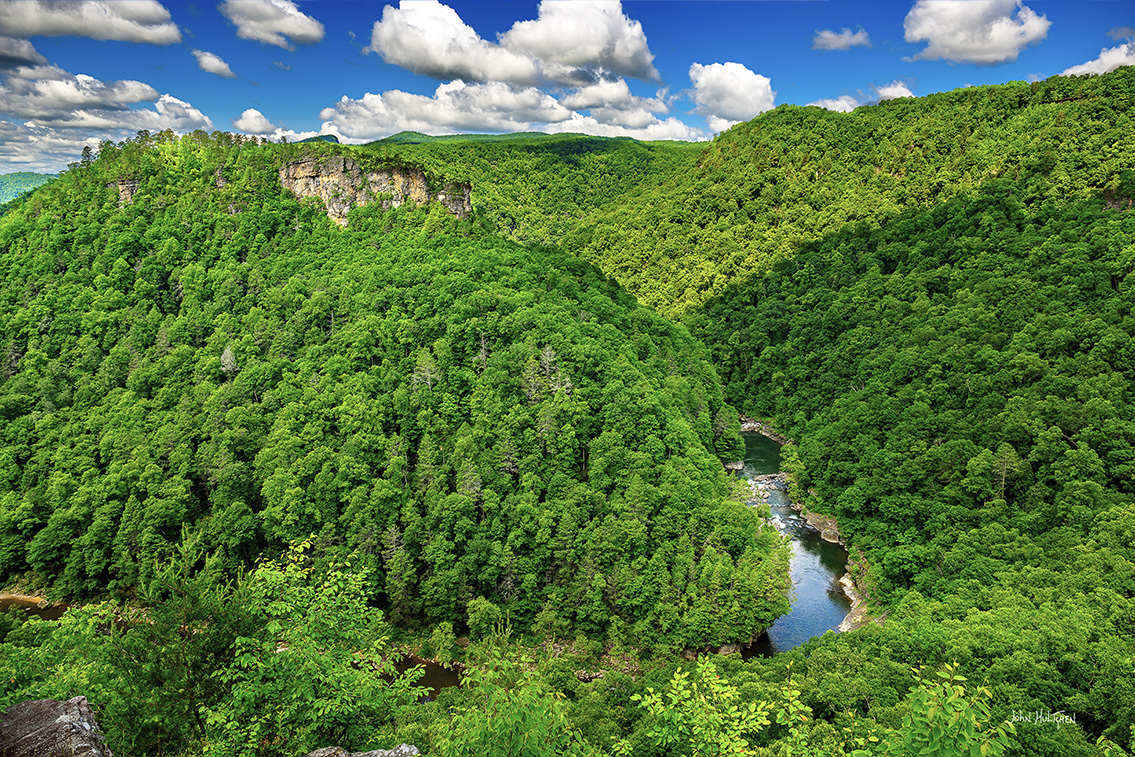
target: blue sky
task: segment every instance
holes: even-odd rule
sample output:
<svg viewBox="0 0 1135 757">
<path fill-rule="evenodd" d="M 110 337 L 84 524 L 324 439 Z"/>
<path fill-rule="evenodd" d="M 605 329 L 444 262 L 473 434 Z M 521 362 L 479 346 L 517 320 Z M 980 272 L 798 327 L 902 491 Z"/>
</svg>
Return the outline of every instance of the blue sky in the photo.
<svg viewBox="0 0 1135 757">
<path fill-rule="evenodd" d="M 77 159 L 84 145 L 150 131 L 228 130 L 280 139 L 332 132 L 347 142 L 365 142 L 407 129 L 433 133 L 532 131 L 567 131 L 648 139 L 706 139 L 735 123 L 785 103 L 847 110 L 884 99 L 1070 73 L 1098 73 L 1135 63 L 1135 5 L 1129 0 L 907 0 L 903 2 L 654 0 L 545 0 L 541 2 L 472 2 L 333 0 L 200 0 L 190 1 L 0 0 L 0 173 L 24 170 L 55 172 Z"/>
</svg>

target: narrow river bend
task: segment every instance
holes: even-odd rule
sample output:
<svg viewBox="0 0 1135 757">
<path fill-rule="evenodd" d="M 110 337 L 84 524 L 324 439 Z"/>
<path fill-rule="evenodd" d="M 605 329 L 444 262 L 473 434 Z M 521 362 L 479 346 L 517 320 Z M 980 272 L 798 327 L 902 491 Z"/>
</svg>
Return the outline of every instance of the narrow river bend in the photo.
<svg viewBox="0 0 1135 757">
<path fill-rule="evenodd" d="M 772 488 L 769 498 L 772 522 L 780 532 L 790 537 L 793 554 L 790 565 L 793 593 L 790 611 L 776 620 L 773 625 L 742 653 L 744 657 L 765 656 L 787 651 L 828 630 L 836 630 L 851 608 L 850 601 L 843 591 L 838 579 L 844 575 L 848 554 L 843 547 L 826 541 L 791 507 L 786 493 Z M 742 475 L 747 477 L 780 472 L 780 444 L 756 433 L 745 433 L 744 437 L 746 446 Z M 760 504 L 754 500 L 750 504 Z"/>
</svg>

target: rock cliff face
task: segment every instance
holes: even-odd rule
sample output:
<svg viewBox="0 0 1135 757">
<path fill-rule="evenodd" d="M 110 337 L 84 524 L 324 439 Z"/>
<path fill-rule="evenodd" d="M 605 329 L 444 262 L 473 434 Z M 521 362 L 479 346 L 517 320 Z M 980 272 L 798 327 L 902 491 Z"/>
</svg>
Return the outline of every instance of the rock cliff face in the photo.
<svg viewBox="0 0 1135 757">
<path fill-rule="evenodd" d="M 441 203 L 449 212 L 460 218 L 466 218 L 471 211 L 471 188 L 469 184 L 448 183 L 439 192 L 431 193 L 424 173 L 418 168 L 394 168 L 364 173 L 352 158 L 345 156 L 327 156 L 318 158 L 314 156 L 286 164 L 278 170 L 281 185 L 300 197 L 318 197 L 323 201 L 329 217 L 343 227 L 347 222 L 346 215 L 350 209 L 375 202 L 381 202 L 383 207 L 397 207 L 409 199 L 418 204 L 434 201 Z"/>
<path fill-rule="evenodd" d="M 119 208 L 123 208 L 126 204 L 132 204 L 133 199 L 139 188 L 139 181 L 135 179 L 128 179 L 120 178 L 115 182 L 107 183 L 107 188 L 116 188 L 119 196 Z"/>
</svg>

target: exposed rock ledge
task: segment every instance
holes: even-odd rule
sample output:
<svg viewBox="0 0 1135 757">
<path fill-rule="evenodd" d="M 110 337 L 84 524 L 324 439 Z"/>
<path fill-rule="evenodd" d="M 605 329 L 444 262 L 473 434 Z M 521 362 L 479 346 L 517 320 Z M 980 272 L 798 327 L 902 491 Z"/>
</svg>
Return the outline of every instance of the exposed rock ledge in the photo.
<svg viewBox="0 0 1135 757">
<path fill-rule="evenodd" d="M 300 198 L 317 197 L 322 200 L 330 218 L 341 226 L 346 226 L 348 210 L 379 201 L 384 208 L 398 207 L 409 199 L 421 205 L 430 201 L 438 201 L 452 214 L 464 220 L 471 212 L 471 188 L 469 184 L 446 183 L 440 192 L 431 193 L 425 174 L 421 169 L 397 167 L 364 173 L 352 158 L 341 155 L 319 157 L 311 156 L 287 164 L 278 169 L 281 185 Z"/>
<path fill-rule="evenodd" d="M 741 433 L 756 433 L 764 436 L 782 444 L 789 443 L 788 439 L 774 430 L 771 421 L 765 421 L 753 419 L 740 415 Z"/>
<path fill-rule="evenodd" d="M 800 511 L 808 525 L 818 531 L 823 540 L 846 547 L 848 541 L 838 532 L 838 524 L 835 518 L 817 513 L 803 511 L 802 506 L 797 503 L 792 503 L 793 508 Z"/>
<path fill-rule="evenodd" d="M 119 199 L 118 206 L 121 210 L 126 204 L 132 204 L 135 195 L 139 189 L 140 183 L 138 179 L 131 179 L 119 178 L 115 182 L 111 182 L 106 185 L 107 188 L 117 189 Z"/>
<path fill-rule="evenodd" d="M 841 633 L 857 629 L 870 622 L 871 618 L 864 607 L 865 599 L 863 595 L 858 589 L 849 573 L 841 577 L 839 582 L 845 594 L 851 601 L 851 610 L 840 623 L 838 629 Z"/>
<path fill-rule="evenodd" d="M 872 618 L 866 607 L 866 593 L 862 586 L 853 577 L 853 573 L 862 576 L 866 568 L 866 561 L 860 552 L 858 560 L 849 557 L 847 568 L 848 572 L 839 580 L 844 592 L 852 602 L 851 610 L 838 627 L 839 632 L 845 632 L 855 630 L 873 622 L 880 625 L 884 624 L 887 616 L 886 612 Z"/>
</svg>

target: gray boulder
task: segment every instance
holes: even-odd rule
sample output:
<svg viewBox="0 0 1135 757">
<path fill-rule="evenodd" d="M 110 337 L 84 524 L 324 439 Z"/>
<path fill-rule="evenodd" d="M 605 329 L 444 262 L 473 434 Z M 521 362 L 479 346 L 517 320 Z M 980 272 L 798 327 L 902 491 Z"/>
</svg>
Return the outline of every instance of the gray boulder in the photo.
<svg viewBox="0 0 1135 757">
<path fill-rule="evenodd" d="M 105 743 L 105 738 L 99 728 L 87 699 L 83 695 L 64 701 L 50 699 L 28 701 L 11 706 L 0 717 L 0 757 L 112 757 L 112 753 Z"/>
<path fill-rule="evenodd" d="M 415 746 L 403 744 L 391 750 L 376 750 L 365 752 L 350 753 L 341 747 L 336 746 L 321 748 L 310 753 L 305 757 L 413 757 L 421 753 Z"/>
</svg>

